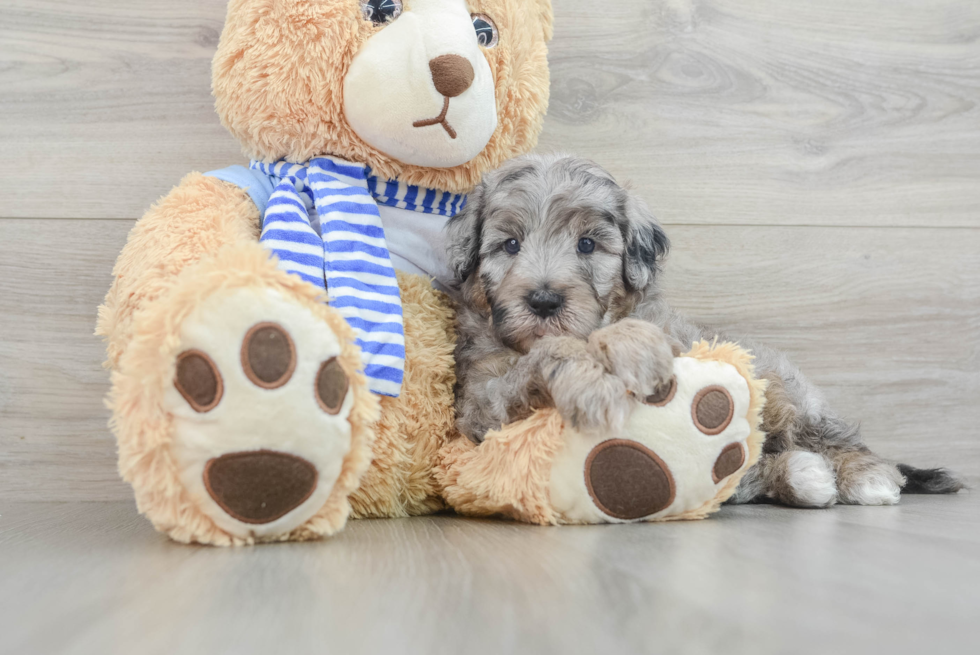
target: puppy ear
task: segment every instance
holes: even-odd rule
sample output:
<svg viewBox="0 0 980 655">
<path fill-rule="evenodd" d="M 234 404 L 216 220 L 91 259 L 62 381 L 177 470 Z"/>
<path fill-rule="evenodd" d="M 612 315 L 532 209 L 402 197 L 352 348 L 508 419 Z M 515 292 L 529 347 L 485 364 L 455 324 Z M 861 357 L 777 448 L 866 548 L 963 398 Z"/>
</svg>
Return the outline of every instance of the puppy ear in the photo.
<svg viewBox="0 0 980 655">
<path fill-rule="evenodd" d="M 631 291 L 641 291 L 651 284 L 659 271 L 661 261 L 669 251 L 670 243 L 665 232 L 644 201 L 630 193 L 627 197 L 624 206 L 624 221 L 622 228 L 625 243 L 623 273 L 627 288 Z"/>
<path fill-rule="evenodd" d="M 447 231 L 447 250 L 450 266 L 456 278 L 461 282 L 465 282 L 478 266 L 483 222 L 482 212 L 483 198 L 485 190 L 485 183 L 481 183 L 468 195 L 465 208 L 448 222 Z"/>
</svg>

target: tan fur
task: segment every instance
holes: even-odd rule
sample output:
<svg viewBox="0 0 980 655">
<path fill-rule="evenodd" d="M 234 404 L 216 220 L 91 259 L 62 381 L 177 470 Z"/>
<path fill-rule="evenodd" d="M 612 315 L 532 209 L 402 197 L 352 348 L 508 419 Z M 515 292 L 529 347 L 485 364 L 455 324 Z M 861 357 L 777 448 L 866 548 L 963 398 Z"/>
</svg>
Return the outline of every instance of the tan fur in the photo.
<svg viewBox="0 0 980 655">
<path fill-rule="evenodd" d="M 380 411 L 375 396 L 367 390 L 365 377 L 359 372 L 360 356 L 353 344 L 353 332 L 339 316 L 324 305 L 316 288 L 277 269 L 265 250 L 255 242 L 246 242 L 226 248 L 179 273 L 164 302 L 151 303 L 135 319 L 133 340 L 119 359 L 112 377 L 113 387 L 107 404 L 113 412 L 112 427 L 118 440 L 120 474 L 133 485 L 139 510 L 149 518 L 157 528 L 177 541 L 221 545 L 239 545 L 253 541 L 235 538 L 221 530 L 192 501 L 180 481 L 171 450 L 174 431 L 173 418 L 165 409 L 165 394 L 174 379 L 176 356 L 180 348 L 179 328 L 192 311 L 215 292 L 243 288 L 273 290 L 300 303 L 331 328 L 344 346 L 339 360 L 349 380 L 355 400 L 351 417 L 351 447 L 330 497 L 318 513 L 298 530 L 281 536 L 276 540 L 301 540 L 332 534 L 343 527 L 350 512 L 348 496 L 357 486 L 370 463 L 374 429 Z"/>
<path fill-rule="evenodd" d="M 563 420 L 554 409 L 541 409 L 527 419 L 487 434 L 485 441 L 479 447 L 462 436 L 444 449 L 436 474 L 444 486 L 445 499 L 460 513 L 473 516 L 499 515 L 521 521 L 543 525 L 558 524 L 558 519 L 551 505 L 549 494 L 551 464 L 562 443 Z"/>
<path fill-rule="evenodd" d="M 552 34 L 551 4 L 546 0 L 469 0 L 470 11 L 490 15 L 500 27 L 501 43 L 485 52 L 495 81 L 499 126 L 484 151 L 465 165 L 444 170 L 405 165 L 360 141 L 344 118 L 342 89 L 346 72 L 363 43 L 380 29 L 362 18 L 357 0 L 231 0 L 226 24 L 213 67 L 213 88 L 221 121 L 242 144 L 246 156 L 270 162 L 284 158 L 292 162 L 304 162 L 317 155 L 332 154 L 370 165 L 376 175 L 453 192 L 466 192 L 478 183 L 483 173 L 536 146 L 549 98 L 549 81 L 546 45 Z"/>
</svg>

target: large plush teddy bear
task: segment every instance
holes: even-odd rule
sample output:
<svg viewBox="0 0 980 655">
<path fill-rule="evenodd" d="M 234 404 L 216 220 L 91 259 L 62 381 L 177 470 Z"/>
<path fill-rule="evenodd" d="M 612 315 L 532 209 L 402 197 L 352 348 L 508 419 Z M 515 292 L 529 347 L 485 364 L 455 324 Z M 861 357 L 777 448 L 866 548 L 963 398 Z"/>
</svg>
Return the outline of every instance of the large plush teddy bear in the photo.
<svg viewBox="0 0 980 655">
<path fill-rule="evenodd" d="M 550 0 L 231 0 L 213 71 L 213 88 L 220 120 L 241 143 L 252 165 L 188 176 L 136 224 L 115 268 L 115 280 L 100 312 L 98 332 L 107 339 L 113 387 L 109 398 L 122 475 L 134 488 L 140 511 L 175 540 L 223 545 L 321 537 L 341 529 L 349 517 L 406 517 L 453 507 L 462 513 L 507 516 L 541 524 L 701 517 L 718 507 L 759 454 L 763 385 L 753 377 L 748 353 L 728 344 L 701 344 L 675 361 L 676 383 L 665 395 L 641 406 L 623 435 L 579 434 L 548 408 L 476 445 L 454 433 L 453 309 L 443 290 L 452 283 L 443 252 L 443 229 L 485 171 L 534 147 L 546 109 L 549 83 L 546 47 L 552 30 Z"/>
</svg>

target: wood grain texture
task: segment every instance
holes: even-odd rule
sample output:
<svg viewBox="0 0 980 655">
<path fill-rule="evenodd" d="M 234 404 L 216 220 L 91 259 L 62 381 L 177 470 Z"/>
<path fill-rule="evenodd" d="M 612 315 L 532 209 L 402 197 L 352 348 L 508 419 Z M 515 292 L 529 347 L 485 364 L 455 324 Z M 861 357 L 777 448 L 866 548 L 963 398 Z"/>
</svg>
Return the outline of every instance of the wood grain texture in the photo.
<svg viewBox="0 0 980 655">
<path fill-rule="evenodd" d="M 94 333 L 97 309 L 111 282 L 111 269 L 125 241 L 132 222 L 98 221 L 0 220 L 0 372 L 0 494 L 0 498 L 86 500 L 127 498 L 129 491 L 116 474 L 114 440 L 108 428 L 109 411 L 102 405 L 110 374 L 101 367 L 105 349 Z"/>
<path fill-rule="evenodd" d="M 193 170 L 209 170 L 245 162 L 238 145 L 219 123 L 210 93 L 210 65 L 224 21 L 226 0 L 178 0 L 173 2 L 94 0 L 82 3 L 63 0 L 0 0 L 0 87 L 6 91 L 0 95 L 0 175 L 4 180 L 0 217 L 133 218 L 142 215 L 149 205 Z"/>
<path fill-rule="evenodd" d="M 805 3 L 776 0 L 634 0 L 597 5 L 589 0 L 557 1 L 551 111 L 542 146 L 586 154 L 637 185 L 667 223 L 840 225 L 980 225 L 980 73 L 980 4 L 966 0 L 911 1 L 831 0 Z"/>
<path fill-rule="evenodd" d="M 541 147 L 588 155 L 637 185 L 668 224 L 739 224 L 980 226 L 980 4 L 971 0 L 825 0 L 803 4 L 772 0 L 627 0 L 598 4 L 591 0 L 555 0 L 557 34 L 552 47 L 553 101 Z M 224 19 L 225 0 L 130 1 L 0 0 L 0 141 L 1 217 L 134 218 L 191 170 L 206 170 L 243 162 L 237 144 L 221 127 L 211 107 L 209 65 Z M 38 180 L 58 179 L 38 192 Z"/>
<path fill-rule="evenodd" d="M 975 648 L 976 609 L 980 603 L 980 503 L 976 494 L 954 497 L 910 498 L 897 507 L 840 507 L 824 511 L 804 511 L 762 506 L 727 507 L 709 520 L 691 523 L 547 528 L 447 517 L 352 522 L 330 541 L 229 550 L 189 547 L 170 543 L 137 514 L 131 503 L 5 504 L 0 511 L 0 652 L 70 655 L 206 653 L 358 653 L 492 654 L 661 653 L 781 655 L 787 653 L 969 653 Z"/>
<path fill-rule="evenodd" d="M 947 464 L 971 475 L 980 474 L 980 403 L 980 230 L 840 228 L 675 226 L 669 230 L 675 244 L 665 277 L 672 301 L 694 318 L 732 333 L 758 339 L 785 350 L 819 383 L 844 415 L 861 420 L 868 442 L 884 455 L 921 464 Z M 0 498 L 26 500 L 118 500 L 130 496 L 115 471 L 115 449 L 101 400 L 108 387 L 108 374 L 100 368 L 103 346 L 92 334 L 96 308 L 109 285 L 111 268 L 131 225 L 126 221 L 0 220 L 0 395 Z"/>
</svg>

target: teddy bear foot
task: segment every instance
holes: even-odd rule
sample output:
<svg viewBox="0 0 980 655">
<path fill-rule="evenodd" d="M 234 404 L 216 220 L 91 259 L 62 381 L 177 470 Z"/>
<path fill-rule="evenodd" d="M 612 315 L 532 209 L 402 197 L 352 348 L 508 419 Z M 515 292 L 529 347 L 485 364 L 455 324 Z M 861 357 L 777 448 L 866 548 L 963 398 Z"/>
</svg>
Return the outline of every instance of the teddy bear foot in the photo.
<svg viewBox="0 0 980 655">
<path fill-rule="evenodd" d="M 241 289 L 213 295 L 182 323 L 173 384 L 165 400 L 165 407 L 174 418 L 172 452 L 182 483 L 199 508 L 223 530 L 238 538 L 262 540 L 291 532 L 315 516 L 329 498 L 351 447 L 351 426 L 348 419 L 353 403 L 349 380 L 340 362 L 343 345 L 329 326 L 304 307 L 270 289 Z"/>
<path fill-rule="evenodd" d="M 745 373 L 721 357 L 717 360 L 680 357 L 674 360 L 674 379 L 670 388 L 638 405 L 622 434 L 614 437 L 565 428 L 565 446 L 556 455 L 551 477 L 550 494 L 554 507 L 567 523 L 590 523 L 688 519 L 704 518 L 731 494 L 742 475 L 758 456 L 762 437 L 755 429 L 758 404 L 752 400 L 762 392 L 752 389 Z M 712 350 L 704 346 L 704 355 L 713 355 Z M 713 352 L 725 352 L 723 347 Z"/>
<path fill-rule="evenodd" d="M 443 451 L 438 474 L 448 502 L 460 513 L 477 516 L 501 515 L 540 525 L 616 523 L 704 519 L 733 494 L 744 474 L 759 460 L 765 435 L 759 430 L 766 383 L 753 375 L 750 354 L 734 344 L 698 342 L 686 356 L 674 358 L 672 384 L 636 403 L 624 429 L 616 435 L 568 426 L 554 407 L 537 410 L 531 417 L 491 432 L 479 446 L 462 437 L 450 443 Z"/>
</svg>

